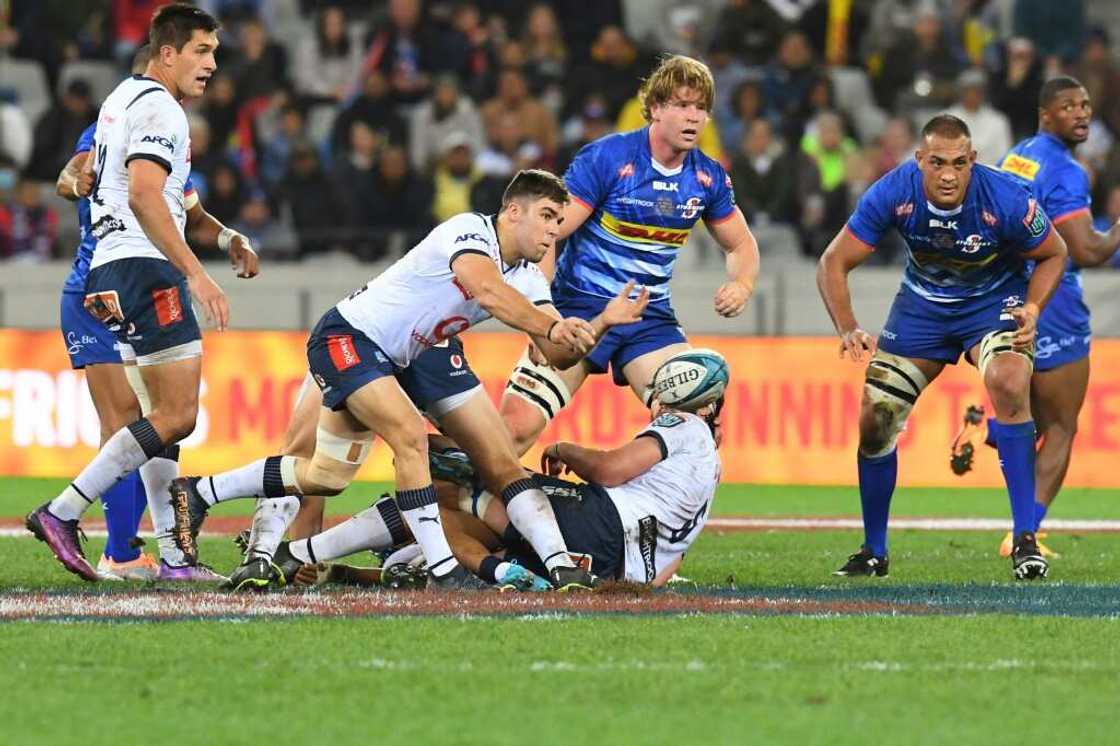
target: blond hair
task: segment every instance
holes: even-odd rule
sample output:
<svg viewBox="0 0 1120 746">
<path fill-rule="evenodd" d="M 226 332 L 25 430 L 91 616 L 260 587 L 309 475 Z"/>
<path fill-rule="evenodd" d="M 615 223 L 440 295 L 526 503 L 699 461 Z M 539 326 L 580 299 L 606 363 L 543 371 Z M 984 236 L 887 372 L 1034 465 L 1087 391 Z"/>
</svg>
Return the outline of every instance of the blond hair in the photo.
<svg viewBox="0 0 1120 746">
<path fill-rule="evenodd" d="M 647 122 L 651 122 L 651 109 L 654 105 L 667 103 L 680 87 L 690 88 L 700 94 L 702 108 L 711 111 L 714 97 L 714 80 L 710 70 L 706 64 L 696 59 L 682 55 L 666 56 L 643 83 L 638 93 L 642 116 Z"/>
</svg>

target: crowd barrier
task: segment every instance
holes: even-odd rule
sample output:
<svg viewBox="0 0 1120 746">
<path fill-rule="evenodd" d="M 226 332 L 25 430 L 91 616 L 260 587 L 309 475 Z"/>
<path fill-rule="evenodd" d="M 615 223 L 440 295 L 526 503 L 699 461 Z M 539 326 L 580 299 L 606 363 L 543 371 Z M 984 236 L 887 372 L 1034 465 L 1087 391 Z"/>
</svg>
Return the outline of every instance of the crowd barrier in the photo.
<svg viewBox="0 0 1120 746">
<path fill-rule="evenodd" d="M 695 336 L 692 343 L 717 349 L 727 357 L 733 377 L 725 410 L 722 452 L 725 482 L 781 484 L 854 484 L 857 423 L 863 367 L 839 358 L 833 338 L 762 338 Z M 304 332 L 232 331 L 206 334 L 201 405 L 196 432 L 183 444 L 183 473 L 212 473 L 276 452 L 281 445 L 292 403 L 305 375 Z M 58 332 L 0 329 L 0 474 L 15 476 L 72 476 L 92 457 L 100 432 L 81 372 L 69 370 L 64 344 Z M 976 470 L 962 479 L 949 471 L 947 447 L 956 431 L 965 405 L 985 400 L 978 374 L 967 364 L 949 367 L 924 393 L 900 442 L 900 484 L 919 486 L 998 486 L 1003 484 L 994 451 L 981 452 Z M 1116 459 L 1120 451 L 1120 339 L 1094 342 L 1090 390 L 1083 411 L 1067 486 L 1120 488 Z M 560 438 L 595 447 L 611 447 L 628 440 L 649 418 L 629 389 L 612 385 L 608 376 L 595 376 L 543 435 L 542 445 Z M 468 358 L 491 396 L 497 400 L 525 339 L 509 332 L 464 334 Z M 366 480 L 392 479 L 391 456 L 379 441 L 359 476 Z M 526 464 L 536 465 L 538 450 L 526 455 Z"/>
</svg>

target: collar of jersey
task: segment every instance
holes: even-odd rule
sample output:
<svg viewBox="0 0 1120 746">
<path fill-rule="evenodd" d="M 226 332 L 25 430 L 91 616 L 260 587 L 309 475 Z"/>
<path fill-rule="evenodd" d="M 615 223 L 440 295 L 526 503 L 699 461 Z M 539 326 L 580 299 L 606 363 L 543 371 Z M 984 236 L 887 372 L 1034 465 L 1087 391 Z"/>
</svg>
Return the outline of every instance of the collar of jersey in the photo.
<svg viewBox="0 0 1120 746">
<path fill-rule="evenodd" d="M 1070 150 L 1069 146 L 1060 138 L 1052 133 L 1040 130 L 1037 135 L 1045 140 L 1049 140 L 1052 144 L 1058 147 L 1063 151 L 1069 152 Z"/>
<path fill-rule="evenodd" d="M 137 80 L 146 80 L 166 88 L 161 82 L 145 75 L 139 74 L 132 75 L 132 79 Z"/>
<path fill-rule="evenodd" d="M 482 215 L 490 231 L 494 238 L 494 242 L 498 247 L 498 256 L 501 269 L 503 275 L 527 262 L 520 260 L 511 265 L 506 265 L 501 256 L 500 250 L 501 248 L 496 229 L 496 215 Z"/>
<path fill-rule="evenodd" d="M 964 203 L 950 210 L 946 210 L 938 208 L 927 199 L 927 208 L 930 212 L 939 217 L 950 217 L 958 214 L 963 210 Z"/>
</svg>

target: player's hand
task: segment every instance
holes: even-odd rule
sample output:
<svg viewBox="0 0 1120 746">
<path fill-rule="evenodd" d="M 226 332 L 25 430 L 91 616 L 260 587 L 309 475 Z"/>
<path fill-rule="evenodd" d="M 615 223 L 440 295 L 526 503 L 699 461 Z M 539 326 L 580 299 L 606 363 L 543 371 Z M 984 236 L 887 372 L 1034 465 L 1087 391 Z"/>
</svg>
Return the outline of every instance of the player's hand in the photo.
<svg viewBox="0 0 1120 746">
<path fill-rule="evenodd" d="M 541 472 L 547 475 L 555 477 L 567 472 L 570 473 L 572 469 L 559 457 L 559 443 L 554 443 L 545 448 L 541 456 Z"/>
<path fill-rule="evenodd" d="M 325 584 L 329 580 L 332 566 L 324 562 L 320 562 L 315 564 L 302 564 L 293 578 L 294 584 L 302 586 L 317 586 Z"/>
<path fill-rule="evenodd" d="M 530 341 L 527 351 L 527 354 L 531 362 L 535 365 L 550 365 L 548 359 L 534 342 Z"/>
<path fill-rule="evenodd" d="M 634 323 L 640 320 L 649 300 L 649 291 L 647 287 L 643 286 L 635 298 L 630 297 L 636 286 L 636 282 L 632 280 L 605 306 L 600 318 L 607 327 Z"/>
<path fill-rule="evenodd" d="M 714 297 L 714 306 L 717 313 L 726 318 L 736 317 L 743 311 L 752 293 L 751 289 L 741 281 L 735 280 L 723 284 L 716 291 Z"/>
<path fill-rule="evenodd" d="M 94 165 L 94 159 L 91 153 L 86 159 L 82 167 L 75 177 L 74 192 L 78 198 L 83 198 L 87 197 L 91 194 L 95 179 L 93 167 Z"/>
<path fill-rule="evenodd" d="M 567 317 L 554 324 L 550 329 L 548 335 L 549 341 L 569 348 L 581 355 L 585 355 L 596 345 L 596 338 L 591 324 L 586 320 L 576 317 Z"/>
<path fill-rule="evenodd" d="M 230 240 L 229 255 L 231 263 L 239 278 L 253 278 L 259 273 L 259 259 L 248 238 L 238 233 Z"/>
<path fill-rule="evenodd" d="M 1035 304 L 1032 303 L 1010 309 L 1009 313 L 1016 322 L 1018 327 L 1012 340 L 1013 349 L 1019 351 L 1028 351 L 1034 346 L 1037 329 L 1039 310 Z"/>
<path fill-rule="evenodd" d="M 869 360 L 874 355 L 877 349 L 877 340 L 859 327 L 848 332 L 842 333 L 839 354 L 842 359 L 846 353 L 853 362 L 863 362 L 865 352 Z"/>
<path fill-rule="evenodd" d="M 228 327 L 230 315 L 228 301 L 224 293 L 217 284 L 204 270 L 188 278 L 188 286 L 192 295 L 203 308 L 207 317 L 219 331 L 223 331 Z"/>
</svg>

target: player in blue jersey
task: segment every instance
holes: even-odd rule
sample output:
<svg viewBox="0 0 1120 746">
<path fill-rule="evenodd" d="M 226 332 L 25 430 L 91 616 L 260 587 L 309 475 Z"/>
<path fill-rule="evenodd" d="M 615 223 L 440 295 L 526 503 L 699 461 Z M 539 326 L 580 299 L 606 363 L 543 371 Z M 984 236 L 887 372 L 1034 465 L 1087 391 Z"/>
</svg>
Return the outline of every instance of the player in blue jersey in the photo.
<svg viewBox="0 0 1120 746">
<path fill-rule="evenodd" d="M 857 459 L 865 542 L 835 574 L 885 577 L 888 573 L 887 530 L 889 507 L 897 476 L 896 442 L 921 391 L 949 364 L 955 364 L 962 353 L 978 368 L 997 415 L 996 442 L 1010 498 L 1015 544 L 1012 554 L 1014 576 L 1023 580 L 1046 576 L 1049 565 L 1038 549 L 1034 533 L 1035 431 L 1029 397 L 1037 319 L 1060 281 L 1066 255 L 1065 244 L 1033 197 L 1012 176 L 977 163 L 966 123 L 944 113 L 931 119 L 923 129 L 916 160 L 899 166 L 878 180 L 863 196 L 851 218 L 822 255 L 818 271 L 818 288 L 841 339 L 840 354 L 860 363 L 870 355 L 860 415 L 860 439 Z M 900 288 L 877 341 L 859 326 L 853 310 L 847 279 L 891 227 L 899 231 L 907 247 L 908 259 Z M 1027 260 L 1036 262 L 1028 283 L 1024 264 Z"/>
<path fill-rule="evenodd" d="M 725 252 L 728 281 L 715 291 L 714 311 L 727 318 L 741 314 L 753 290 L 759 267 L 758 246 L 734 200 L 730 179 L 720 164 L 696 149 L 699 137 L 710 115 L 715 88 L 710 70 L 700 61 L 679 55 L 665 58 L 644 84 L 639 94 L 648 128 L 606 136 L 583 147 L 564 176 L 571 197 L 560 230 L 567 243 L 557 261 L 552 251 L 540 265 L 552 278 L 552 298 L 562 315 L 593 319 L 630 279 L 647 287 L 650 301 L 640 322 L 609 331 L 582 363 L 562 371 L 547 365 L 531 346 L 517 363 L 500 406 L 519 452 L 526 451 L 589 375 L 611 371 L 617 385 L 628 384 L 645 404 L 650 400 L 649 384 L 654 371 L 668 358 L 689 347 L 672 307 L 669 286 L 678 253 L 701 218 Z"/>
<path fill-rule="evenodd" d="M 1069 262 L 1053 298 L 1039 317 L 1035 369 L 1031 385 L 1032 405 L 1040 440 L 1036 459 L 1035 532 L 1061 487 L 1070 462 L 1078 416 L 1086 395 L 1089 376 L 1090 313 L 1083 299 L 1080 269 L 1106 263 L 1120 247 L 1120 222 L 1104 233 L 1093 229 L 1089 176 L 1073 156 L 1072 149 L 1088 138 L 1092 109 L 1088 92 L 1077 79 L 1064 76 L 1048 80 L 1040 91 L 1039 133 L 1016 144 L 1001 162 L 999 167 L 1025 182 L 1068 246 Z M 982 408 L 972 407 L 966 415 L 965 425 L 954 446 L 951 464 L 955 472 L 962 474 L 970 470 L 976 447 L 992 438 L 995 420 L 984 420 Z M 1010 535 L 1001 543 L 1000 554 L 1007 557 L 1013 547 Z M 1050 550 L 1039 544 L 1045 555 Z"/>
</svg>

